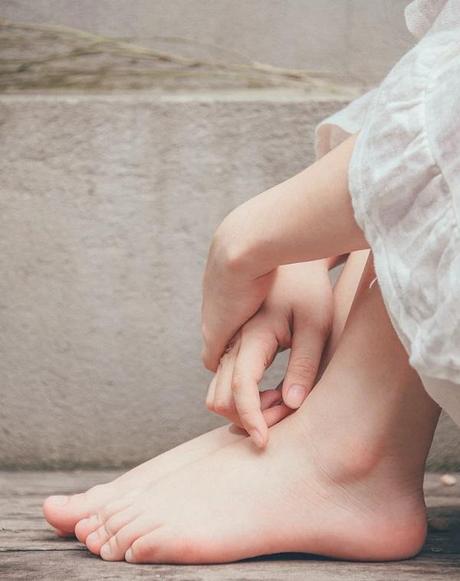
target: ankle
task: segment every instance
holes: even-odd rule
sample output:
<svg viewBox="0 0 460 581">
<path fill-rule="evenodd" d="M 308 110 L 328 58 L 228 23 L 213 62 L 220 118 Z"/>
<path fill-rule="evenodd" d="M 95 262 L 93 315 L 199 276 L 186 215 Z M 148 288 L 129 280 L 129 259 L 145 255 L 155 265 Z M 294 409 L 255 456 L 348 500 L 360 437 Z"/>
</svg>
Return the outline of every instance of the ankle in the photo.
<svg viewBox="0 0 460 581">
<path fill-rule="evenodd" d="M 349 484 L 366 481 L 382 475 L 393 480 L 402 489 L 412 490 L 422 484 L 424 467 L 423 460 L 416 461 L 419 454 L 413 454 L 409 445 L 405 446 L 404 435 L 398 430 L 394 435 L 391 427 L 384 422 L 374 423 L 374 419 L 363 415 L 359 421 L 351 422 L 349 417 L 341 418 L 336 416 L 337 407 L 331 404 L 330 410 L 317 410 L 312 394 L 311 404 L 298 411 L 293 417 L 297 420 L 303 444 L 308 446 L 308 454 L 312 461 L 327 478 L 337 484 Z"/>
</svg>

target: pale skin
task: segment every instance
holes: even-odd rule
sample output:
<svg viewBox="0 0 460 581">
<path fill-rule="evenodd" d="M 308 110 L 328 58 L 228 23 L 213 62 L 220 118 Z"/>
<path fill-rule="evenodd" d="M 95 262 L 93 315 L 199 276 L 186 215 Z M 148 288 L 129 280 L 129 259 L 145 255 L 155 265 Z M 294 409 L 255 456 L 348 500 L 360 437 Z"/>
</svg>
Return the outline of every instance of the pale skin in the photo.
<svg viewBox="0 0 460 581">
<path fill-rule="evenodd" d="M 302 551 L 349 559 L 378 560 L 406 558 L 418 552 L 425 537 L 426 523 L 422 489 L 424 464 L 439 414 L 437 405 L 427 396 L 391 326 L 377 285 L 368 286 L 374 275 L 370 262 L 359 286 L 356 276 L 341 279 L 334 297 L 332 332 L 322 351 L 321 378 L 295 414 L 271 392 L 267 396 L 270 409 L 279 408 L 286 417 L 270 428 L 270 444 L 260 451 L 249 438 L 226 431 L 206 436 L 208 448 L 186 444 L 190 451 L 182 455 L 172 452 L 160 462 L 154 460 L 125 477 L 125 485 L 116 482 L 83 497 L 74 497 L 59 505 L 50 500 L 45 504 L 45 515 L 58 530 L 74 530 L 91 551 L 110 561 L 199 563 L 224 562 L 260 554 L 288 551 Z M 354 220 L 346 187 L 346 169 L 353 142 L 348 143 L 317 173 L 310 173 L 324 199 L 316 203 L 306 190 L 309 209 L 315 216 L 285 240 L 274 230 L 275 245 L 266 257 L 256 228 L 252 228 L 246 250 L 225 249 L 225 230 L 220 231 L 208 264 L 203 313 L 213 323 L 205 329 L 211 337 L 220 292 L 226 296 L 225 309 L 221 317 L 223 350 L 237 330 L 242 329 L 275 287 L 275 271 L 280 265 L 325 258 L 367 246 Z M 319 222 L 333 207 L 332 185 L 327 175 L 333 175 L 338 193 L 341 219 L 348 223 L 336 230 L 335 220 L 329 217 L 329 230 Z M 254 427 L 249 420 L 265 406 L 257 394 L 256 406 L 242 414 L 237 400 L 239 394 L 232 389 L 237 418 L 248 432 Z M 293 180 L 285 191 L 292 211 L 297 212 L 304 177 Z M 269 193 L 258 208 L 264 219 L 271 220 L 270 209 L 276 197 Z M 345 273 L 360 271 L 363 256 L 351 255 Z M 214 288 L 208 273 L 220 274 L 219 288 Z M 245 304 L 240 303 L 252 287 L 255 291 Z M 348 308 L 357 288 L 353 308 L 347 320 Z M 299 250 L 297 244 L 311 244 L 310 250 Z M 236 329 L 231 328 L 239 317 L 244 319 Z M 245 229 L 237 231 L 239 241 Z M 254 390 L 253 377 L 249 389 Z"/>
<path fill-rule="evenodd" d="M 327 268 L 326 258 L 368 247 L 367 242 L 355 221 L 347 185 L 348 167 L 354 144 L 353 136 L 313 165 L 287 181 L 251 199 L 228 215 L 216 231 L 210 250 L 204 276 L 202 315 L 202 327 L 204 343 L 203 360 L 207 368 L 217 372 L 216 384 L 227 384 L 215 393 L 212 384 L 208 401 L 214 399 L 214 410 L 230 418 L 229 411 L 238 416 L 238 422 L 250 435 L 257 446 L 263 448 L 268 442 L 267 424 L 263 417 L 257 384 L 263 369 L 260 353 L 256 353 L 257 366 L 251 366 L 247 347 L 238 358 L 244 362 L 233 361 L 233 375 L 229 370 L 227 349 L 231 346 L 230 354 L 238 350 L 241 338 L 238 329 L 253 316 L 259 317 L 261 307 L 269 297 L 279 278 L 283 278 L 283 265 L 318 260 Z M 310 330 L 309 345 L 303 353 L 304 376 L 312 376 L 318 367 L 326 335 L 320 331 Z M 297 273 L 299 284 L 314 298 L 297 317 L 307 319 L 325 308 L 318 307 L 321 302 Z M 288 405 L 289 392 L 300 383 L 288 372 L 283 388 L 284 402 Z M 275 344 L 281 345 L 279 338 L 272 330 L 270 338 L 265 341 L 265 359 L 270 359 Z M 301 378 L 300 384 L 305 394 L 311 389 L 311 380 Z M 319 283 L 319 295 L 328 294 L 327 283 Z M 215 399 L 224 392 L 222 408 L 216 408 Z M 299 312 L 295 304 L 291 310 L 294 314 Z M 316 273 L 315 281 L 324 280 Z M 222 374 L 226 376 L 225 381 L 221 381 Z"/>
<path fill-rule="evenodd" d="M 229 426 L 224 426 L 185 443 L 137 467 L 111 482 L 97 486 L 86 492 L 69 497 L 52 497 L 45 502 L 44 508 L 46 519 L 62 534 L 73 534 L 76 524 L 81 520 L 123 494 L 130 492 L 135 494 L 148 484 L 193 461 L 209 454 L 222 447 L 235 442 L 244 437 L 242 433 L 229 429 Z M 331 310 L 326 317 L 330 327 L 334 321 L 332 334 L 335 338 L 334 344 L 329 343 L 328 356 L 330 358 L 337 343 L 363 267 L 363 257 L 353 256 L 349 260 L 339 280 L 333 297 L 327 297 L 327 303 Z M 267 390 L 262 395 L 262 405 L 265 420 L 269 426 L 273 425 L 293 411 L 281 402 L 281 394 L 275 390 Z M 267 306 L 264 317 L 260 317 L 257 336 L 262 336 L 271 329 L 272 325 L 281 326 L 285 324 L 286 320 L 283 295 L 281 304 L 275 301 Z M 297 293 L 299 308 L 307 297 L 302 294 L 307 290 L 303 285 L 299 288 L 295 279 L 288 277 L 279 288 L 279 292 L 289 292 L 293 297 L 293 302 L 298 302 L 294 298 Z M 309 344 L 316 340 L 323 349 L 325 339 L 321 336 L 312 335 Z M 325 265 L 314 265 L 315 274 L 321 273 Z M 252 322 L 250 326 L 251 334 L 256 330 Z M 334 302 L 334 313 L 331 309 Z M 288 290 L 287 283 L 291 285 Z"/>
<path fill-rule="evenodd" d="M 154 480 L 135 495 L 123 493 L 76 525 L 77 534 L 90 550 L 108 560 L 127 560 L 131 562 L 205 563 L 230 561 L 265 553 L 289 551 L 311 552 L 344 559 L 379 560 L 408 558 L 418 552 L 425 538 L 426 520 L 422 489 L 424 465 L 440 409 L 426 394 L 390 324 L 377 285 L 368 288 L 374 273 L 368 268 L 336 350 L 321 379 L 299 410 L 270 429 L 270 445 L 262 453 L 244 436 Z M 346 306 L 336 314 L 338 329 L 343 325 Z"/>
</svg>

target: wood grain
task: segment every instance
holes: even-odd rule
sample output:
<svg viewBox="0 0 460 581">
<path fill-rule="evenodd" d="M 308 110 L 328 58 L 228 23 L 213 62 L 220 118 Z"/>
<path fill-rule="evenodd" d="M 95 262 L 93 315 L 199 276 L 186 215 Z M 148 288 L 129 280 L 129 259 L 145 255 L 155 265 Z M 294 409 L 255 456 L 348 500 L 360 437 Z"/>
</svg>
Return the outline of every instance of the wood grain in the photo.
<svg viewBox="0 0 460 581">
<path fill-rule="evenodd" d="M 41 513 L 41 502 L 46 495 L 80 491 L 94 484 L 112 479 L 116 472 L 0 472 L 0 580 L 118 580 L 154 579 L 169 581 L 209 581 L 213 580 L 226 581 L 337 581 L 384 581 L 425 579 L 429 581 L 439 581 L 448 577 L 450 581 L 460 580 L 460 474 L 454 486 L 444 486 L 436 473 L 427 475 L 425 483 L 430 524 L 428 539 L 423 550 L 416 558 L 406 561 L 390 563 L 359 563 L 341 562 L 303 555 L 287 555 L 266 557 L 228 565 L 190 567 L 154 565 L 135 566 L 124 563 L 106 563 L 93 556 L 77 540 L 58 538 L 46 524 Z"/>
</svg>

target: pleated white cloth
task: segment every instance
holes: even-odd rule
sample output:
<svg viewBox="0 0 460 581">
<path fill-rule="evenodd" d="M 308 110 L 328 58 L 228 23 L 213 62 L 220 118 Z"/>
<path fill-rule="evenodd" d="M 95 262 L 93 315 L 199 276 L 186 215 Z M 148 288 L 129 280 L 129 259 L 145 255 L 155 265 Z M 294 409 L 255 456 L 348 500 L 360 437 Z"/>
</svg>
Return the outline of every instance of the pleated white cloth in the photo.
<svg viewBox="0 0 460 581">
<path fill-rule="evenodd" d="M 406 9 L 406 21 L 409 31 L 420 40 L 393 68 L 379 86 L 322 122 L 316 130 L 316 155 L 321 156 L 351 134 L 359 132 L 349 169 L 349 186 L 356 218 L 373 250 L 376 271 L 386 306 L 395 328 L 409 355 L 411 365 L 417 370 L 428 392 L 460 426 L 460 238 L 459 227 L 460 205 L 460 0 L 415 0 Z"/>
</svg>

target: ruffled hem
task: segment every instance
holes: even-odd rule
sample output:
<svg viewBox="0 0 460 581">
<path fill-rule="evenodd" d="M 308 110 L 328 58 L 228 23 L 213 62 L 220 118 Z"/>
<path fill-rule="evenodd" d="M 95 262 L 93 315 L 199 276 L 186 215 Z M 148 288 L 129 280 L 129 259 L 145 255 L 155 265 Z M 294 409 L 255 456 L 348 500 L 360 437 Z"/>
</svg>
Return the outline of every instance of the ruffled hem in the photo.
<svg viewBox="0 0 460 581">
<path fill-rule="evenodd" d="M 342 111 L 326 119 L 317 129 L 317 154 L 322 155 L 352 133 L 359 133 L 349 168 L 349 187 L 356 218 L 373 250 L 376 271 L 386 306 L 396 331 L 409 355 L 411 365 L 425 378 L 427 387 L 431 380 L 458 386 L 460 382 L 460 325 L 457 313 L 460 294 L 460 237 L 453 195 L 432 150 L 426 126 L 426 100 L 438 63 L 453 46 L 449 37 L 444 35 L 441 39 L 425 38 L 398 63 L 378 89 L 356 101 Z"/>
<path fill-rule="evenodd" d="M 440 168 L 434 159 L 426 129 L 426 95 L 429 90 L 436 61 L 446 50 L 445 45 L 427 42 L 427 46 L 416 46 L 393 70 L 381 86 L 374 100 L 366 122 L 357 140 L 349 168 L 349 186 L 356 218 L 373 250 L 376 271 L 386 305 L 394 326 L 409 355 L 411 365 L 423 376 L 460 384 L 460 331 L 457 312 L 460 289 L 459 273 L 460 237 L 452 195 Z"/>
</svg>

